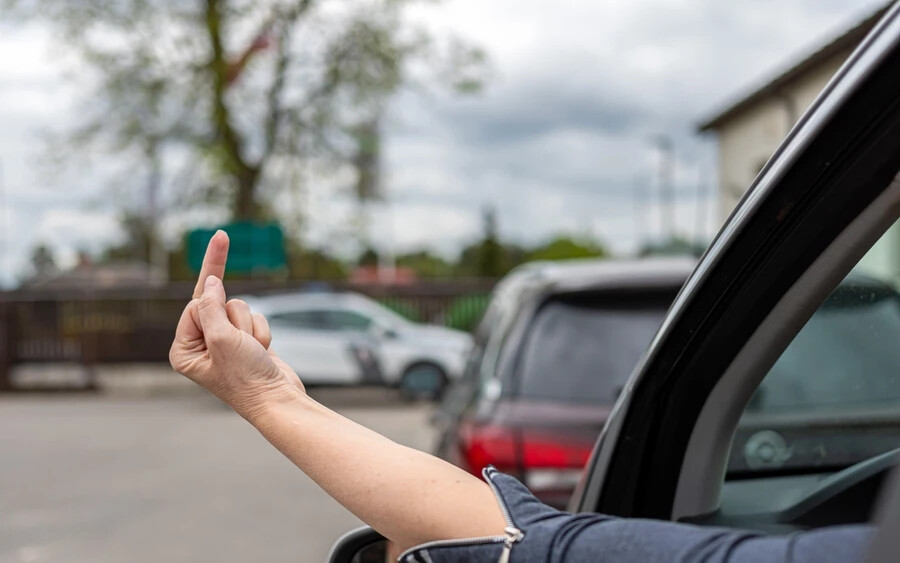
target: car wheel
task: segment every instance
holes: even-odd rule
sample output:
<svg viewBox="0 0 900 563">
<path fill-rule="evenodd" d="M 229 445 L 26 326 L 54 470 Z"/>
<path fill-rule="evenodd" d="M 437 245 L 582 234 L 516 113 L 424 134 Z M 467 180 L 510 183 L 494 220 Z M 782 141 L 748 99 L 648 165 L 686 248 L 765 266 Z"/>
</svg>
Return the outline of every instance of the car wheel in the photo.
<svg viewBox="0 0 900 563">
<path fill-rule="evenodd" d="M 431 363 L 423 362 L 409 366 L 404 372 L 399 385 L 401 398 L 407 402 L 421 398 L 427 398 L 435 400 L 440 398 L 447 384 L 447 376 L 439 366 Z"/>
</svg>

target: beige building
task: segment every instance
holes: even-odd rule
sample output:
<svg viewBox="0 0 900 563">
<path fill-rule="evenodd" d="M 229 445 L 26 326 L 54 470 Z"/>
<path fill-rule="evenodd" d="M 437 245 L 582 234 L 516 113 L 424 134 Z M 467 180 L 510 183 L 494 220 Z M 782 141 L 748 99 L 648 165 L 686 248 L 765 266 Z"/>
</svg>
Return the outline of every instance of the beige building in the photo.
<svg viewBox="0 0 900 563">
<path fill-rule="evenodd" d="M 701 132 L 713 132 L 717 138 L 719 206 L 720 220 L 724 221 L 770 157 L 793 126 L 846 59 L 887 10 L 886 6 L 794 65 L 760 88 L 747 95 L 698 126 Z M 861 266 L 878 275 L 900 282 L 900 229 L 894 227 L 872 251 Z"/>
</svg>

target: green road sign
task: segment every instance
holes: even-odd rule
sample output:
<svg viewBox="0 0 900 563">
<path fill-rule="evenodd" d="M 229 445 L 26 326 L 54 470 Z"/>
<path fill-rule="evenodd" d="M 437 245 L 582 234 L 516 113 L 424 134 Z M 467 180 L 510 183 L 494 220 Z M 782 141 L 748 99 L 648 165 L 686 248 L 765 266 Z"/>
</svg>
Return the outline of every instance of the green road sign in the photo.
<svg viewBox="0 0 900 563">
<path fill-rule="evenodd" d="M 286 257 L 283 233 L 278 223 L 259 224 L 247 221 L 230 223 L 219 228 L 225 231 L 231 240 L 226 271 L 236 273 L 250 273 L 283 269 L 286 265 Z M 195 272 L 199 272 L 204 254 L 209 241 L 217 229 L 197 229 L 189 232 L 186 238 L 188 266 Z"/>
</svg>

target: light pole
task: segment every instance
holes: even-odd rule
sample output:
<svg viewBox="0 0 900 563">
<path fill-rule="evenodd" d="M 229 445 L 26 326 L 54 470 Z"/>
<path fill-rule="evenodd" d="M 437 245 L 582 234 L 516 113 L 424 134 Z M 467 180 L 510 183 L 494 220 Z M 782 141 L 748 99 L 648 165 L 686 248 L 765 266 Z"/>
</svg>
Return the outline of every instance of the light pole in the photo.
<svg viewBox="0 0 900 563">
<path fill-rule="evenodd" d="M 661 220 L 663 236 L 670 239 L 675 237 L 674 212 L 674 190 L 673 145 L 670 137 L 666 135 L 660 135 L 655 139 L 655 143 L 660 152 L 659 169 L 659 184 L 662 220 Z"/>
<path fill-rule="evenodd" d="M 6 254 L 7 246 L 7 235 L 8 211 L 6 199 L 3 162 L 0 159 L 0 270 L 8 275 L 10 270 L 6 267 L 8 262 Z M 5 284 L 2 278 L 0 279 L 0 290 Z"/>
<path fill-rule="evenodd" d="M 645 198 L 647 195 L 642 184 L 643 177 L 639 174 L 635 174 L 633 181 L 633 188 L 632 192 L 633 200 L 633 212 L 634 214 L 633 221 L 635 240 L 635 255 L 639 255 L 645 242 L 647 229 L 646 226 L 646 215 L 645 211 L 649 203 Z"/>
</svg>

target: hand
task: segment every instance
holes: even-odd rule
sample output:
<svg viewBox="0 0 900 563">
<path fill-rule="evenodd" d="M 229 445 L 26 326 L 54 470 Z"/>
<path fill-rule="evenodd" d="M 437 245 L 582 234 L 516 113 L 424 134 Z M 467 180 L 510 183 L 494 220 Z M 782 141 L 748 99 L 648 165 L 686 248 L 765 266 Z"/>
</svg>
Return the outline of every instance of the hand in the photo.
<svg viewBox="0 0 900 563">
<path fill-rule="evenodd" d="M 270 349 L 271 335 L 265 316 L 251 312 L 248 305 L 239 299 L 226 302 L 224 288 L 221 278 L 224 273 L 229 243 L 227 235 L 220 230 L 211 238 L 192 300 L 188 303 L 178 324 L 169 357 L 173 368 L 210 391 L 247 419 L 264 410 L 269 402 L 285 400 L 304 392 L 303 386 L 296 374 Z"/>
</svg>

